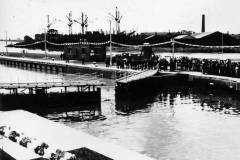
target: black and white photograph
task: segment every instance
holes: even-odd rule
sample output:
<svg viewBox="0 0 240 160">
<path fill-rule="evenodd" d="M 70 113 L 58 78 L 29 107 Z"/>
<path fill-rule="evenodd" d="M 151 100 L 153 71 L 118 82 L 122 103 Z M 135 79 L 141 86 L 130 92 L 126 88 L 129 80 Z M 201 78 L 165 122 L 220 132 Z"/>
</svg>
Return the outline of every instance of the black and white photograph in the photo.
<svg viewBox="0 0 240 160">
<path fill-rule="evenodd" d="M 240 17 L 240 0 L 97 0 L 0 0 L 0 160 L 240 160 Z"/>
</svg>

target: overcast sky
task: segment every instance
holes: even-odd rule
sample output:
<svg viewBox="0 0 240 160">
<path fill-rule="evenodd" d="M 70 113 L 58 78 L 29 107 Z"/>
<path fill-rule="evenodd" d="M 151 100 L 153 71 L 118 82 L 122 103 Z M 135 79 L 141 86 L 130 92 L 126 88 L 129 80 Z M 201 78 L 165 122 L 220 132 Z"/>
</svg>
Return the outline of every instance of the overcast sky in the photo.
<svg viewBox="0 0 240 160">
<path fill-rule="evenodd" d="M 8 32 L 9 37 L 14 38 L 23 38 L 24 35 L 34 36 L 34 34 L 42 32 L 46 26 L 47 20 L 46 15 L 50 14 L 50 20 L 56 18 L 67 22 L 66 15 L 72 10 L 73 19 L 77 19 L 81 16 L 81 12 L 85 12 L 88 16 L 90 21 L 88 30 L 94 30 L 103 29 L 104 31 L 109 29 L 108 14 L 109 12 L 114 13 L 115 6 L 118 6 L 121 15 L 123 16 L 121 24 L 121 30 L 127 30 L 125 31 L 135 30 L 139 32 L 151 31 L 152 32 L 163 32 L 170 31 L 191 30 L 197 32 L 201 32 L 201 15 L 206 14 L 206 31 L 218 31 L 234 33 L 240 33 L 240 0 L 0 0 L 0 38 L 5 37 L 5 32 Z M 60 33 L 68 33 L 68 26 L 60 21 L 51 27 L 59 30 Z M 80 24 L 73 24 L 73 33 L 77 33 L 80 32 Z"/>
</svg>

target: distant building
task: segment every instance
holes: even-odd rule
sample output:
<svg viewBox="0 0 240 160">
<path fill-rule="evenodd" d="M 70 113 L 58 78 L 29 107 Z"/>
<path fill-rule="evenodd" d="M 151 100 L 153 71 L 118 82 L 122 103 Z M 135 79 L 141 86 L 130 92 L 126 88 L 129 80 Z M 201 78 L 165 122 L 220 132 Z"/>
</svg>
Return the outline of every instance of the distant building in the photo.
<svg viewBox="0 0 240 160">
<path fill-rule="evenodd" d="M 54 29 L 49 29 L 47 33 L 51 35 L 53 35 L 56 34 L 54 35 L 58 34 L 58 30 Z"/>
<path fill-rule="evenodd" d="M 238 40 L 240 40 L 240 34 L 231 34 L 231 36 Z"/>
<path fill-rule="evenodd" d="M 200 39 L 208 37 L 216 37 L 220 35 L 221 37 L 223 33 L 217 31 L 215 32 L 205 32 L 192 34 L 192 38 L 193 37 L 197 39 Z"/>
<path fill-rule="evenodd" d="M 192 36 L 195 37 L 196 41 L 201 44 L 210 45 L 219 45 L 217 46 L 226 45 L 234 45 L 239 44 L 237 40 L 228 34 L 222 33 L 218 31 L 214 32 L 206 32 L 193 34 Z"/>
<path fill-rule="evenodd" d="M 174 39 L 178 41 L 192 44 L 207 45 L 217 46 L 226 45 L 235 45 L 240 43 L 233 37 L 228 34 L 225 34 L 218 31 L 214 32 L 208 32 L 196 33 L 189 36 L 190 35 L 180 35 L 175 37 Z"/>
<path fill-rule="evenodd" d="M 44 39 L 44 35 L 42 34 L 35 34 L 35 41 L 42 41 Z"/>
<path fill-rule="evenodd" d="M 84 44 L 81 44 L 77 45 L 68 45 L 64 46 L 64 53 L 65 57 L 66 57 L 71 60 L 78 60 L 80 61 L 84 59 L 84 61 L 88 62 L 95 61 L 105 61 L 106 57 L 106 46 L 99 46 Z"/>
<path fill-rule="evenodd" d="M 30 43 L 34 42 L 34 39 L 29 36 L 25 35 L 27 36 L 24 36 L 24 42 L 26 43 Z"/>
<path fill-rule="evenodd" d="M 196 32 L 185 30 L 181 30 L 180 33 L 186 35 L 190 35 Z"/>
</svg>

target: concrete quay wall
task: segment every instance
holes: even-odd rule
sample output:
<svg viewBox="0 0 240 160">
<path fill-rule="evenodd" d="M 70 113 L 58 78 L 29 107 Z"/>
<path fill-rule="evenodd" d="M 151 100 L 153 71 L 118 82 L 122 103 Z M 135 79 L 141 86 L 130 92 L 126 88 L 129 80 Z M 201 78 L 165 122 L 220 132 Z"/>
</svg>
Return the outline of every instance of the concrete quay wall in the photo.
<svg viewBox="0 0 240 160">
<path fill-rule="evenodd" d="M 210 75 L 203 74 L 199 72 L 159 72 L 154 75 L 155 76 L 146 77 L 143 79 L 134 79 L 133 81 L 129 81 L 126 83 L 122 83 L 124 82 L 117 81 L 116 90 L 116 95 L 122 97 L 127 96 L 125 97 L 131 96 L 131 95 L 135 97 L 138 96 L 143 96 L 160 90 L 164 88 L 178 87 L 180 86 L 199 87 L 203 87 L 207 89 L 220 89 L 227 90 L 235 92 L 240 92 L 240 79 L 238 78 L 226 77 L 222 76 Z"/>
<path fill-rule="evenodd" d="M 187 75 L 188 77 L 188 83 L 191 84 L 195 85 L 199 85 L 210 88 L 216 88 L 228 90 L 238 92 L 240 92 L 240 79 L 238 78 L 229 77 L 213 75 L 208 75 L 197 72 L 181 72 L 178 74 Z"/>
<path fill-rule="evenodd" d="M 14 57 L 0 56 L 0 64 L 15 67 L 41 71 L 46 72 L 52 72 L 56 73 L 60 72 L 69 73 L 95 73 L 102 76 L 104 78 L 116 79 L 125 75 L 134 73 L 139 72 L 139 71 L 128 69 L 120 69 L 112 67 L 99 66 L 91 64 L 84 65 L 75 63 L 66 63 L 65 61 L 53 60 L 55 61 L 48 59 L 49 60 L 44 59 L 40 59 L 22 58 Z"/>
</svg>

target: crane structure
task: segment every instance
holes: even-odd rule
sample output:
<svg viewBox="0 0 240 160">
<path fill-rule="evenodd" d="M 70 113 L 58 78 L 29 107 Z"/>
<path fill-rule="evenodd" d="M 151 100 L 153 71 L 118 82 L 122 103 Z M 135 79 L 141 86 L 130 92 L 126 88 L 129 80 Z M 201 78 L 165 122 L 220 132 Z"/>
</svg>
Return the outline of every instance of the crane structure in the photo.
<svg viewBox="0 0 240 160">
<path fill-rule="evenodd" d="M 85 33 L 86 30 L 87 32 L 88 22 L 88 18 L 86 14 L 84 15 L 83 11 L 80 19 L 81 20 L 75 20 L 73 21 L 81 25 L 81 33 L 84 34 Z M 85 28 L 85 31 L 84 30 Z"/>
<path fill-rule="evenodd" d="M 67 24 L 69 28 L 69 34 L 72 34 L 72 29 L 73 21 L 72 16 L 72 12 L 71 10 L 67 16 L 66 14 L 67 20 L 68 18 L 68 23 Z"/>
<path fill-rule="evenodd" d="M 115 16 L 110 13 L 108 14 L 115 20 L 116 26 L 116 34 L 119 34 L 120 32 L 120 24 L 122 17 L 121 15 L 120 17 L 120 12 L 116 6 L 115 10 L 116 8 L 115 15 Z"/>
<path fill-rule="evenodd" d="M 54 19 L 54 20 L 50 22 L 50 15 L 47 15 L 47 33 L 49 31 L 51 26 L 57 22 L 60 20 Z"/>
</svg>

